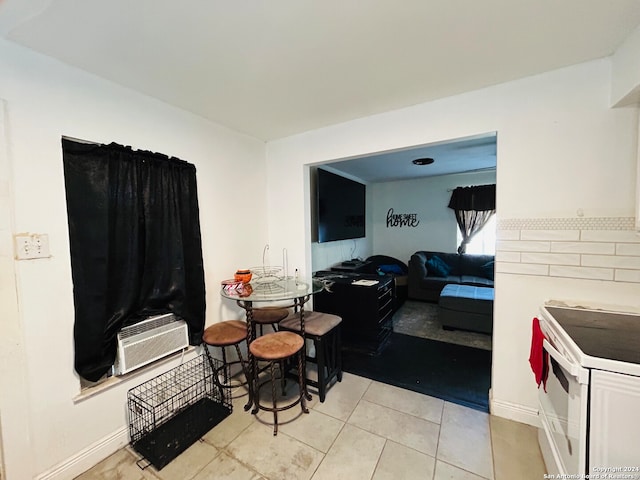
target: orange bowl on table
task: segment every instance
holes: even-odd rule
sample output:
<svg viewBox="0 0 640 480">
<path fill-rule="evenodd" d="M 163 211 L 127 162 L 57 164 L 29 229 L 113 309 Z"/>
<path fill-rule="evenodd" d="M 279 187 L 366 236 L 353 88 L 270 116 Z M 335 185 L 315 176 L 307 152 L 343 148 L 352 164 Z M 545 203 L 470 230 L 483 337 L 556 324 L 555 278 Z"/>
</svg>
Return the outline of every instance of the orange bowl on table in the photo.
<svg viewBox="0 0 640 480">
<path fill-rule="evenodd" d="M 238 269 L 234 275 L 234 279 L 239 282 L 246 283 L 250 282 L 251 278 L 252 278 L 252 274 L 250 270 L 242 269 Z"/>
</svg>

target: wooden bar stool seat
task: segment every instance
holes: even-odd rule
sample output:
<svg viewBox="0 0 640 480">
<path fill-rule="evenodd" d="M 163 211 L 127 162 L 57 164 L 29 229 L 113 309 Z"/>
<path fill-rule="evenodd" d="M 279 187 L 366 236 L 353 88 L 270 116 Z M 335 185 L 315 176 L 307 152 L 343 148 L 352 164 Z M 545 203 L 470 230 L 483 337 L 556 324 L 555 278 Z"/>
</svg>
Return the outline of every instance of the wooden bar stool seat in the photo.
<svg viewBox="0 0 640 480">
<path fill-rule="evenodd" d="M 289 310 L 283 307 L 272 306 L 252 308 L 252 315 L 253 323 L 260 326 L 260 335 L 263 335 L 263 325 L 271 325 L 274 332 L 277 331 L 277 327 L 280 321 L 284 320 L 289 314 Z"/>
<path fill-rule="evenodd" d="M 242 385 L 246 385 L 248 377 L 245 363 L 240 348 L 240 344 L 247 339 L 247 327 L 246 322 L 238 320 L 229 320 L 216 323 L 206 328 L 203 334 L 203 341 L 205 345 L 205 351 L 210 362 L 216 379 L 220 387 L 227 388 L 233 388 Z M 230 381 L 230 366 L 239 363 L 246 380 L 238 384 L 232 384 Z M 222 354 L 222 366 L 215 368 L 208 346 L 221 348 Z M 234 345 L 239 360 L 227 362 L 226 348 Z M 219 377 L 222 371 L 223 380 L 221 382 Z"/>
<path fill-rule="evenodd" d="M 302 353 L 305 340 L 299 335 L 292 332 L 275 332 L 260 336 L 249 345 L 250 352 L 256 360 L 269 362 L 270 380 L 256 386 L 253 415 L 260 410 L 272 412 L 274 416 L 274 436 L 278 434 L 278 412 L 289 409 L 300 403 L 303 413 L 308 413 L 305 403 L 304 392 L 304 376 L 302 370 Z M 289 359 L 298 356 L 298 377 L 299 393 L 294 401 L 282 406 L 277 406 L 275 364 Z M 272 389 L 272 406 L 268 407 L 260 403 L 259 389 L 267 383 L 271 383 Z M 284 375 L 282 375 L 283 387 L 284 396 Z"/>
<path fill-rule="evenodd" d="M 317 364 L 317 381 L 307 377 L 306 383 L 317 388 L 319 394 L 320 402 L 324 402 L 328 388 L 334 380 L 340 382 L 342 377 L 341 332 L 341 326 L 342 318 L 336 315 L 320 312 L 304 310 L 305 338 L 312 340 L 315 348 L 315 358 L 307 356 L 306 361 Z M 301 332 L 300 312 L 297 312 L 279 323 L 279 331 Z"/>
</svg>

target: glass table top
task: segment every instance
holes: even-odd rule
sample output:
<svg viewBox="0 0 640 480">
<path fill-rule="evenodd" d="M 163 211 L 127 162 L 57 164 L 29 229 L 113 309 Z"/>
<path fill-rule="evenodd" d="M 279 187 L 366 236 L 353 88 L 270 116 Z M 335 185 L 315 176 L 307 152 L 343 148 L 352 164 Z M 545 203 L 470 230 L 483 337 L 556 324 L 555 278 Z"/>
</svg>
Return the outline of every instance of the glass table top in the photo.
<svg viewBox="0 0 640 480">
<path fill-rule="evenodd" d="M 230 299 L 250 302 L 292 300 L 314 294 L 320 292 L 324 287 L 323 283 L 316 280 L 304 281 L 290 277 L 286 278 L 266 281 L 255 280 L 249 283 L 240 286 L 228 285 L 224 285 L 220 292 L 222 296 Z"/>
</svg>

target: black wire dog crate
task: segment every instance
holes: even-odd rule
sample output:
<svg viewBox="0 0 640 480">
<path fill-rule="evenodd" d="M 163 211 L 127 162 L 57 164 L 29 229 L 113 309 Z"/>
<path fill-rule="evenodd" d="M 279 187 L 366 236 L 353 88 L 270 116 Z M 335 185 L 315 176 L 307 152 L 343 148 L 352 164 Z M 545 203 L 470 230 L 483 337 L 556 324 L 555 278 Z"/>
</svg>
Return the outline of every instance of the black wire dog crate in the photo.
<svg viewBox="0 0 640 480">
<path fill-rule="evenodd" d="M 231 398 L 229 389 L 221 388 L 213 373 L 224 366 L 219 360 L 201 355 L 128 391 L 129 434 L 132 447 L 157 469 L 160 470 L 230 414 L 232 410 Z"/>
</svg>

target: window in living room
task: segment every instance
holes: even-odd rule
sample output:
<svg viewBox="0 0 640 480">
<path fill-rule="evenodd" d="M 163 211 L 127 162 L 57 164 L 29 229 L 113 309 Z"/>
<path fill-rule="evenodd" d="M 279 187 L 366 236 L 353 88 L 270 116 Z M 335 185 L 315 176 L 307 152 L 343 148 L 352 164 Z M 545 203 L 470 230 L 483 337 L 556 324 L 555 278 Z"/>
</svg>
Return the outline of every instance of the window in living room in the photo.
<svg viewBox="0 0 640 480">
<path fill-rule="evenodd" d="M 496 217 L 494 214 L 487 222 L 487 224 L 478 232 L 475 235 L 467 245 L 466 248 L 466 253 L 471 254 L 482 254 L 495 255 L 496 243 L 496 236 L 497 224 Z M 459 245 L 463 239 L 459 229 L 457 229 L 457 244 Z"/>
</svg>

